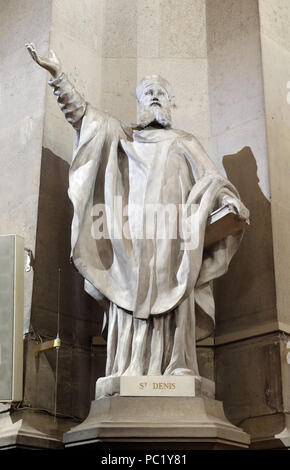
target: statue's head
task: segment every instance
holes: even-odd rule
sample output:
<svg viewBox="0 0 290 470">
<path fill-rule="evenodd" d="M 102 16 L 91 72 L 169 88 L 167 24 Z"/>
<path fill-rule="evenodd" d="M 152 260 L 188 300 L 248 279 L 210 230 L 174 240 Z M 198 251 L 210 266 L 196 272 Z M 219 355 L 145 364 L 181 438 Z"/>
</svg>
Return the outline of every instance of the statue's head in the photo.
<svg viewBox="0 0 290 470">
<path fill-rule="evenodd" d="M 136 87 L 136 95 L 138 102 L 139 123 L 143 128 L 156 121 L 164 127 L 171 127 L 171 111 L 172 101 L 174 97 L 172 88 L 168 82 L 159 75 L 151 75 L 143 78 Z"/>
</svg>

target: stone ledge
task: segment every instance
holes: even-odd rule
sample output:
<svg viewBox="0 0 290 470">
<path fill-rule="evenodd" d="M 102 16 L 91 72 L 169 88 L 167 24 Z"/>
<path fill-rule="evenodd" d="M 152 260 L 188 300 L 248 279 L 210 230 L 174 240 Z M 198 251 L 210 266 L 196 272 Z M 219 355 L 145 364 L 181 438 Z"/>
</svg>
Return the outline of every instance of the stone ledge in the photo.
<svg viewBox="0 0 290 470">
<path fill-rule="evenodd" d="M 84 422 L 64 434 L 64 443 L 66 447 L 103 442 L 144 442 L 149 440 L 156 442 L 170 442 L 174 439 L 180 442 L 203 443 L 219 443 L 236 448 L 248 448 L 250 441 L 249 435 L 230 423 L 225 417 L 222 403 L 212 399 L 192 397 L 132 397 L 115 396 L 100 398 L 92 402 L 90 413 Z"/>
<path fill-rule="evenodd" d="M 56 420 L 51 416 L 40 413 L 26 410 L 28 411 L 9 411 L 0 415 L 0 450 L 15 448 L 36 449 L 63 449 L 62 437 L 63 433 L 69 429 L 73 425 L 73 421 L 71 420 L 57 418 Z"/>
</svg>

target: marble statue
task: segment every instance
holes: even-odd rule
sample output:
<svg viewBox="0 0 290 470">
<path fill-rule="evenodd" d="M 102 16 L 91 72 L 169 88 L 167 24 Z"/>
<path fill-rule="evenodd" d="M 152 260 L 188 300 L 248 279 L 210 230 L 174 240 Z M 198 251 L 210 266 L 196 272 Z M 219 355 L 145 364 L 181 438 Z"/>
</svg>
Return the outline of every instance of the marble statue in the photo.
<svg viewBox="0 0 290 470">
<path fill-rule="evenodd" d="M 69 193 L 74 209 L 71 233 L 71 256 L 74 264 L 85 280 L 85 290 L 105 307 L 107 321 L 107 356 L 106 377 L 154 375 L 199 375 L 195 342 L 212 334 L 214 327 L 214 304 L 211 281 L 225 273 L 243 235 L 242 231 L 226 237 L 204 250 L 204 240 L 208 217 L 212 211 L 226 204 L 230 204 L 243 219 L 248 219 L 249 214 L 233 185 L 220 174 L 197 139 L 189 133 L 172 128 L 171 111 L 174 95 L 170 84 L 158 75 L 146 76 L 136 87 L 139 117 L 138 125 L 130 125 L 94 108 L 74 88 L 63 71 L 61 63 L 53 51 L 48 58 L 40 57 L 33 44 L 26 44 L 27 48 L 34 61 L 49 71 L 52 76 L 49 83 L 66 118 L 75 130 L 73 158 L 69 174 Z"/>
</svg>

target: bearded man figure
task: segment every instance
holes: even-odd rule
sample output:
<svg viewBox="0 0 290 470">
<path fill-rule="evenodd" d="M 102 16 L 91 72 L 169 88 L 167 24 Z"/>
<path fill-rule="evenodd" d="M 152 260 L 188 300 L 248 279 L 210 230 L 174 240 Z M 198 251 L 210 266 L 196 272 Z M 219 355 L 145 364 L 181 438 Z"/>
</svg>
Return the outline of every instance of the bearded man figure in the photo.
<svg viewBox="0 0 290 470">
<path fill-rule="evenodd" d="M 248 213 L 232 184 L 220 174 L 197 139 L 192 134 L 171 128 L 171 111 L 173 92 L 168 82 L 157 75 L 146 77 L 138 84 L 136 91 L 139 110 L 139 125 L 129 125 L 92 107 L 79 95 L 62 71 L 60 62 L 53 52 L 49 58 L 40 57 L 31 43 L 26 46 L 34 60 L 53 75 L 49 83 L 68 122 L 74 127 L 76 134 L 73 157 L 69 177 L 69 195 L 74 207 L 71 236 L 71 256 L 74 264 L 85 280 L 85 290 L 104 305 L 108 322 L 106 377 L 154 375 L 199 375 L 195 342 L 210 335 L 214 327 L 214 302 L 210 282 L 225 273 L 242 237 L 242 232 L 230 235 L 204 250 L 205 234 L 209 213 L 225 204 L 231 204 L 242 218 L 247 219 Z M 168 236 L 160 236 L 160 218 Z M 148 208 L 153 208 L 154 214 L 148 217 Z M 169 207 L 172 215 L 166 218 Z"/>
</svg>

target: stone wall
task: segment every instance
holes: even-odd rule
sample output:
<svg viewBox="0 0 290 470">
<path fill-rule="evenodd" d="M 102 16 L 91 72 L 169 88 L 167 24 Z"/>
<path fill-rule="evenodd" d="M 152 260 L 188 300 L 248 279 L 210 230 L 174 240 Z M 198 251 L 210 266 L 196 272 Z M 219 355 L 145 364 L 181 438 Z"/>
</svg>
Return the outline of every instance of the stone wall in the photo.
<svg viewBox="0 0 290 470">
<path fill-rule="evenodd" d="M 25 248 L 35 251 L 37 216 L 43 124 L 45 109 L 46 75 L 41 69 L 31 68 L 31 60 L 24 48 L 24 44 L 31 39 L 37 43 L 43 53 L 47 53 L 49 41 L 49 30 L 51 17 L 50 2 L 43 0 L 29 0 L 25 2 L 11 1 L 1 3 L 0 30 L 1 54 L 0 83 L 0 104 L 1 178 L 0 217 L 0 234 L 18 234 L 24 238 Z M 33 280 L 33 272 L 25 274 L 25 331 L 29 327 Z"/>
<path fill-rule="evenodd" d="M 246 232 L 239 251 L 231 263 L 228 274 L 216 283 L 215 289 L 217 310 L 216 342 L 221 343 L 257 335 L 272 330 L 276 320 L 276 305 L 271 217 L 265 125 L 264 101 L 258 4 L 257 0 L 246 0 L 242 2 L 229 0 L 221 0 L 217 2 L 209 0 L 207 4 L 207 32 L 209 75 L 209 95 L 211 123 L 211 135 L 210 139 L 211 155 L 218 165 L 227 175 L 229 179 L 237 188 L 243 201 L 250 211 L 251 224 Z M 218 14 L 222 21 L 216 21 Z"/>
<path fill-rule="evenodd" d="M 272 214 L 274 245 L 275 273 L 277 286 L 277 301 L 278 319 L 284 329 L 289 333 L 290 319 L 289 313 L 290 295 L 289 289 L 290 275 L 289 269 L 290 259 L 290 249 L 287 237 L 290 228 L 289 205 L 289 162 L 290 140 L 290 107 L 287 101 L 287 85 L 290 75 L 290 33 L 289 29 L 290 17 L 290 3 L 286 0 L 274 0 L 269 2 L 263 0 L 259 2 L 261 22 L 261 38 L 263 61 L 263 68 L 267 125 L 267 138 L 269 157 Z"/>
<path fill-rule="evenodd" d="M 55 410 L 56 350 L 41 353 L 37 358 L 34 352 L 36 342 L 56 338 L 58 319 L 58 276 L 61 269 L 60 300 L 60 335 L 63 343 L 59 353 L 57 412 L 61 415 L 72 416 L 83 419 L 87 414 L 90 402 L 93 397 L 96 378 L 104 373 L 104 359 L 102 354 L 98 354 L 99 360 L 91 361 L 96 352 L 92 345 L 92 337 L 100 333 L 103 313 L 83 290 L 83 280 L 70 263 L 70 229 L 72 208 L 67 195 L 69 163 L 71 159 L 73 136 L 72 128 L 64 119 L 47 84 L 48 74 L 32 61 L 24 46 L 26 42 L 34 42 L 40 53 L 46 55 L 53 46 L 63 59 L 65 69 L 72 81 L 76 81 L 79 89 L 94 105 L 98 104 L 98 85 L 99 69 L 96 59 L 98 17 L 96 10 L 97 2 L 86 2 L 86 11 L 81 7 L 79 2 L 66 2 L 36 1 L 18 2 L 13 0 L 2 4 L 0 36 L 3 54 L 1 58 L 1 175 L 0 226 L 1 234 L 15 233 L 24 237 L 25 247 L 33 252 L 33 271 L 25 273 L 25 316 L 24 393 L 22 406 L 37 410 L 46 410 L 53 414 Z M 94 19 L 89 29 L 88 18 Z"/>
</svg>

